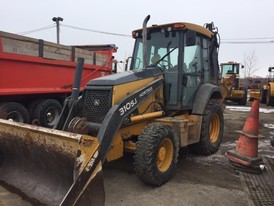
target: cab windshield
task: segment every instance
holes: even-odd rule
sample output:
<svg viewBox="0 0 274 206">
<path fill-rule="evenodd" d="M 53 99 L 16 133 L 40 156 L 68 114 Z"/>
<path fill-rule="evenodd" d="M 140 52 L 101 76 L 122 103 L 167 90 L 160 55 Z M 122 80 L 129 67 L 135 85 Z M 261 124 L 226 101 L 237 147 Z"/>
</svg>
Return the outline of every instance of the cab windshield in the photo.
<svg viewBox="0 0 274 206">
<path fill-rule="evenodd" d="M 178 58 L 179 32 L 175 31 L 167 32 L 161 32 L 157 31 L 148 33 L 147 38 L 147 58 L 148 56 L 147 63 L 148 67 L 156 66 L 161 68 L 162 70 L 166 70 L 174 68 L 178 65 Z M 130 69 L 144 69 L 143 50 L 143 45 L 142 38 L 137 38 L 136 40 Z"/>
<path fill-rule="evenodd" d="M 239 64 L 223 64 L 222 67 L 222 76 L 226 75 L 227 74 L 239 74 Z"/>
</svg>

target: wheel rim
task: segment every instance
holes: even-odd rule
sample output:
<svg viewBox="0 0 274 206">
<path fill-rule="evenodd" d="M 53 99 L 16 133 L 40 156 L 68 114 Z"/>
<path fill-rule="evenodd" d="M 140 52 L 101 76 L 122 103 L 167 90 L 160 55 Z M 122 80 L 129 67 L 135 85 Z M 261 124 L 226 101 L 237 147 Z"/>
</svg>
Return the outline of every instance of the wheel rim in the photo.
<svg viewBox="0 0 274 206">
<path fill-rule="evenodd" d="M 24 122 L 24 119 L 22 114 L 16 111 L 12 111 L 14 112 L 10 112 L 7 116 L 7 119 L 10 120 L 17 122 Z"/>
<path fill-rule="evenodd" d="M 60 114 L 57 108 L 55 107 L 51 107 L 47 109 L 45 115 L 46 113 L 46 118 L 47 124 L 52 126 L 53 125 L 55 124 Z"/>
<path fill-rule="evenodd" d="M 220 131 L 220 123 L 219 116 L 215 113 L 212 118 L 210 122 L 210 141 L 213 143 L 215 143 L 218 139 Z"/>
<path fill-rule="evenodd" d="M 167 171 L 171 164 L 173 157 L 173 145 L 171 140 L 166 138 L 161 142 L 158 152 L 157 157 L 157 166 L 160 171 L 163 172 Z"/>
</svg>

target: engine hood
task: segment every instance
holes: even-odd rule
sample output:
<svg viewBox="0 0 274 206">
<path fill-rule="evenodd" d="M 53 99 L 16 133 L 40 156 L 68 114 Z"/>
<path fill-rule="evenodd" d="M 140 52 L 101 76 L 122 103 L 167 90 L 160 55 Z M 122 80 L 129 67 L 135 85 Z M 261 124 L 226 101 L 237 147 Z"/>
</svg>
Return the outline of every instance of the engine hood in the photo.
<svg viewBox="0 0 274 206">
<path fill-rule="evenodd" d="M 157 67 L 149 67 L 151 68 L 140 70 L 134 70 L 123 72 L 102 77 L 91 80 L 87 83 L 87 86 L 109 86 L 123 84 L 139 80 L 156 76 L 159 76 L 163 74 L 163 72 Z"/>
</svg>

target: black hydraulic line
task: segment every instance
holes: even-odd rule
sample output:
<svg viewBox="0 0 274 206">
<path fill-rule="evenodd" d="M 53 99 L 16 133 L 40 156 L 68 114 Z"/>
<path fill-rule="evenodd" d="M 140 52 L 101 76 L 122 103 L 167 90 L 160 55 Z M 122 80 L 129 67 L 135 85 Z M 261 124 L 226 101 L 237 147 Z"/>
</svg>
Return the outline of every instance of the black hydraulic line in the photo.
<svg viewBox="0 0 274 206">
<path fill-rule="evenodd" d="M 84 63 L 84 59 L 79 57 L 77 59 L 77 64 L 74 78 L 74 82 L 73 86 L 72 95 L 69 97 L 64 101 L 64 105 L 58 120 L 56 124 L 55 124 L 53 128 L 56 129 L 66 131 L 68 130 L 68 126 L 70 122 L 75 116 L 76 110 L 75 112 L 76 103 L 77 101 L 79 96 L 81 79 L 83 68 Z"/>
<path fill-rule="evenodd" d="M 78 57 L 77 60 L 77 64 L 75 73 L 74 78 L 74 82 L 72 90 L 71 99 L 73 100 L 77 100 L 79 96 L 80 90 L 80 88 L 82 73 L 84 65 L 84 58 Z"/>
</svg>

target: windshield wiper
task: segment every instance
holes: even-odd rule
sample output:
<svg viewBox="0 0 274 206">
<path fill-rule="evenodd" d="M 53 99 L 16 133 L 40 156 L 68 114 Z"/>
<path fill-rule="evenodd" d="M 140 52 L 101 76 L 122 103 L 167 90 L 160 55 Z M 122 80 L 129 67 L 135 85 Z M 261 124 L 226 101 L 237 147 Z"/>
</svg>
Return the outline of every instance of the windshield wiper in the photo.
<svg viewBox="0 0 274 206">
<path fill-rule="evenodd" d="M 160 59 L 155 63 L 149 66 L 156 66 L 164 59 L 176 49 L 177 49 L 177 46 L 175 47 L 167 53 Z"/>
</svg>

